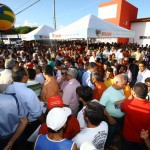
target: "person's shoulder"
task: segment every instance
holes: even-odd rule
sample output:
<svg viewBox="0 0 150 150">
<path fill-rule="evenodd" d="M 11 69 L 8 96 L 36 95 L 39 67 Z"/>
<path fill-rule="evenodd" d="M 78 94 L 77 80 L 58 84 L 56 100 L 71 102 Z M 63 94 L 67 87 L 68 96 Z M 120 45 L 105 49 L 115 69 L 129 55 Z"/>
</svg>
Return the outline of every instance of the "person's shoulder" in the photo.
<svg viewBox="0 0 150 150">
<path fill-rule="evenodd" d="M 107 122 L 103 121 L 101 121 L 101 123 L 97 126 L 98 127 L 94 129 L 97 130 L 102 130 L 106 132 L 108 132 L 108 126 Z"/>
<path fill-rule="evenodd" d="M 150 70 L 148 69 L 145 71 L 148 73 L 150 73 Z"/>
<path fill-rule="evenodd" d="M 9 93 L 13 91 L 13 83 L 9 85 L 6 90 L 6 93 Z"/>
<path fill-rule="evenodd" d="M 25 87 L 24 90 L 25 93 L 30 96 L 32 95 L 36 95 L 35 92 L 36 91 L 32 91 L 34 90 L 29 87 Z"/>
<path fill-rule="evenodd" d="M 110 86 L 103 92 L 106 93 L 107 93 L 113 90 L 113 88 L 114 87 Z"/>
<path fill-rule="evenodd" d="M 88 73 L 86 70 L 83 74 L 83 76 L 87 75 Z"/>
<path fill-rule="evenodd" d="M 47 134 L 40 134 L 37 136 L 37 140 L 47 139 Z"/>
<path fill-rule="evenodd" d="M 100 126 L 108 127 L 108 126 L 107 122 L 103 121 L 100 123 Z"/>
<path fill-rule="evenodd" d="M 10 101 L 11 103 L 14 98 L 11 94 L 4 94 L 0 93 L 0 100 L 1 102 L 4 101 L 2 102 L 6 101 L 4 102 L 8 101 L 6 102 Z"/>
<path fill-rule="evenodd" d="M 134 104 L 136 103 L 132 101 L 134 101 L 134 99 L 130 100 L 132 99 L 125 99 L 121 105 L 121 107 L 127 106 L 132 104 L 133 102 Z"/>
</svg>

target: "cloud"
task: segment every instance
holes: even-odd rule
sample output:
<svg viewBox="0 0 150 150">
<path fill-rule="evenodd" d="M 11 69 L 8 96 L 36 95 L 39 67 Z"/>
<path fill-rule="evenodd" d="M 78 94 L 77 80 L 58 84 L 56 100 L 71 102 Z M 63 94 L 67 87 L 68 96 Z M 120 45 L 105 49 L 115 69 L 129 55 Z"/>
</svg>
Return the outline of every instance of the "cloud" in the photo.
<svg viewBox="0 0 150 150">
<path fill-rule="evenodd" d="M 60 29 L 61 29 L 65 27 L 64 25 L 61 25 L 57 28 Z"/>
<path fill-rule="evenodd" d="M 29 20 L 25 20 L 23 24 L 23 26 L 38 26 L 38 23 L 34 22 L 30 22 Z"/>
</svg>

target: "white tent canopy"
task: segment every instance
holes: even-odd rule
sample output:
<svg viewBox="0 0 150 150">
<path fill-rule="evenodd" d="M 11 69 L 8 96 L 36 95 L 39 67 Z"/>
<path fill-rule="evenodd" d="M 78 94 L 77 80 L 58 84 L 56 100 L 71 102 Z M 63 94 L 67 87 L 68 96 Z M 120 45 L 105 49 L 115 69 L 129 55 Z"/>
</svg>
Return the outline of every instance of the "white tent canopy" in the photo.
<svg viewBox="0 0 150 150">
<path fill-rule="evenodd" d="M 22 37 L 22 40 L 28 41 L 35 40 L 44 40 L 49 39 L 49 33 L 56 31 L 52 28 L 46 25 L 43 25 L 34 30 L 30 32 Z"/>
<path fill-rule="evenodd" d="M 135 33 L 132 31 L 119 26 L 113 24 L 99 18 L 93 15 L 88 15 L 71 24 L 63 28 L 52 33 L 50 33 L 50 39 L 60 39 L 83 38 L 87 39 L 88 38 L 130 38 L 134 37 Z"/>
</svg>

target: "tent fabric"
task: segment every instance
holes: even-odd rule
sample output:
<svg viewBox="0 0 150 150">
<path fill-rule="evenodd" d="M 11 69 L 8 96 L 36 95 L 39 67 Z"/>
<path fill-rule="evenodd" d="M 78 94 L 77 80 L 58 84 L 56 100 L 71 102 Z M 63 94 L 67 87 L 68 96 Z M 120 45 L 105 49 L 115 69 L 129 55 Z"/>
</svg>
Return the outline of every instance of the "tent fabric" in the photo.
<svg viewBox="0 0 150 150">
<path fill-rule="evenodd" d="M 119 26 L 115 25 L 111 23 L 101 19 L 93 15 L 88 15 L 71 24 L 63 28 L 52 33 L 50 33 L 50 39 L 63 39 L 80 38 L 86 38 L 84 39 L 91 38 L 126 38 L 130 38 L 134 37 L 135 33 L 132 31 Z"/>
<path fill-rule="evenodd" d="M 46 25 L 43 25 L 34 30 L 23 36 L 22 40 L 28 41 L 35 40 L 44 40 L 49 39 L 49 33 L 56 31 L 52 28 Z"/>
</svg>

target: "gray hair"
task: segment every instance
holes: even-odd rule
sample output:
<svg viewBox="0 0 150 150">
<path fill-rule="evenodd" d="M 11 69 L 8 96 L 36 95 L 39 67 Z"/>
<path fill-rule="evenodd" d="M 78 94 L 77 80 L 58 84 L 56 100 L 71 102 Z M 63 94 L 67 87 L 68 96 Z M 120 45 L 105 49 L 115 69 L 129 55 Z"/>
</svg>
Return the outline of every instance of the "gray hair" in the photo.
<svg viewBox="0 0 150 150">
<path fill-rule="evenodd" d="M 72 78 L 77 78 L 77 74 L 78 74 L 77 70 L 74 68 L 68 68 L 68 70 L 67 74 L 72 76 Z"/>
<path fill-rule="evenodd" d="M 123 82 L 124 80 L 127 81 L 127 76 L 123 74 L 118 74 L 120 75 L 116 75 L 114 78 L 114 83 L 119 82 Z"/>
<path fill-rule="evenodd" d="M 12 69 L 15 65 L 15 60 L 13 59 L 6 59 L 5 62 L 5 69 Z"/>
</svg>

